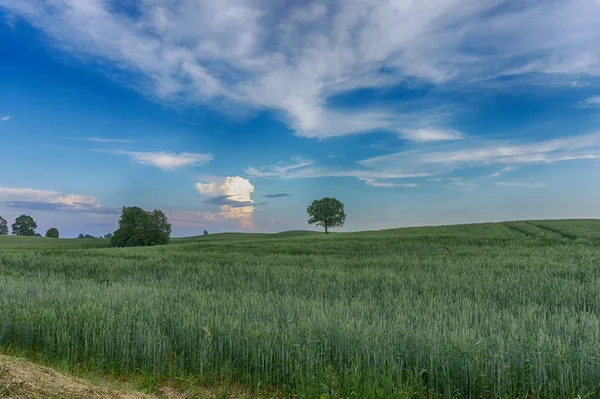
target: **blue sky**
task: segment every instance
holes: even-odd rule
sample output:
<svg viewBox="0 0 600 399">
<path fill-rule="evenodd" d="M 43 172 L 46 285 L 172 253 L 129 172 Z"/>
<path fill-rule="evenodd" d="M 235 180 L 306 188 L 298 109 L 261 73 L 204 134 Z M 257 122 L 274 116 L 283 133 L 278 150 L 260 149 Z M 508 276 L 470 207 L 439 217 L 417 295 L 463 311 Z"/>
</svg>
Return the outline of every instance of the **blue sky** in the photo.
<svg viewBox="0 0 600 399">
<path fill-rule="evenodd" d="M 64 236 L 113 232 L 121 206 L 134 205 L 165 210 L 177 236 L 222 231 L 277 231 L 309 228 L 305 208 L 314 199 L 332 195 L 344 202 L 348 216 L 345 231 L 420 225 L 541 218 L 600 217 L 600 26 L 600 2 L 593 0 L 507 2 L 464 0 L 383 1 L 147 0 L 0 0 L 0 215 L 11 222 L 22 213 L 34 216 L 41 232 L 56 226 Z"/>
</svg>

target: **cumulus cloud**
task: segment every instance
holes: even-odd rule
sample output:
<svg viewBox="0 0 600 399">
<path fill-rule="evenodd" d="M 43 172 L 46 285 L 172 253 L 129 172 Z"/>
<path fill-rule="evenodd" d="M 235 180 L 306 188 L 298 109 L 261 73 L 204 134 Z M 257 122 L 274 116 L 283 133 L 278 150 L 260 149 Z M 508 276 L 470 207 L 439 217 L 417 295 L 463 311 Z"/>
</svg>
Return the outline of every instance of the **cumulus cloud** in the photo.
<svg viewBox="0 0 600 399">
<path fill-rule="evenodd" d="M 0 203 L 5 206 L 14 208 L 36 210 L 63 211 L 76 211 L 103 214 L 115 214 L 119 213 L 119 209 L 107 208 L 96 202 L 97 198 L 92 196 L 86 196 L 74 194 L 63 195 L 58 191 L 34 189 L 30 188 L 16 188 L 0 187 Z"/>
<path fill-rule="evenodd" d="M 252 199 L 251 196 L 254 191 L 254 187 L 249 180 L 238 176 L 230 176 L 232 177 L 218 178 L 206 183 L 197 182 L 195 187 L 203 196 L 207 197 L 206 203 L 219 206 L 221 211 L 216 214 L 217 218 L 233 221 L 237 223 L 243 228 L 254 228 L 253 213 L 256 205 Z"/>
<path fill-rule="evenodd" d="M 411 112 L 380 108 L 354 110 L 335 108 L 330 99 L 357 89 L 390 87 L 399 83 L 416 81 L 437 84 L 467 84 L 497 77 L 542 74 L 600 76 L 600 58 L 597 49 L 600 33 L 597 27 L 600 5 L 596 0 L 532 1 L 516 5 L 506 1 L 453 0 L 391 1 L 345 0 L 293 2 L 285 5 L 259 0 L 163 0 L 134 2 L 135 12 L 124 12 L 117 2 L 57 0 L 0 0 L 0 5 L 10 14 L 20 16 L 46 33 L 61 50 L 119 67 L 130 74 L 126 82 L 142 92 L 166 100 L 187 103 L 225 103 L 225 108 L 238 107 L 254 110 L 269 109 L 279 111 L 298 135 L 312 137 L 362 133 L 378 130 L 397 132 Z"/>
<path fill-rule="evenodd" d="M 208 163 L 215 158 L 210 154 L 190 153 L 185 152 L 181 153 L 157 152 L 145 152 L 123 151 L 111 151 L 113 154 L 129 156 L 131 160 L 135 163 L 154 166 L 164 170 L 169 171 L 185 167 L 196 166 L 200 166 Z"/>
<path fill-rule="evenodd" d="M 582 101 L 579 105 L 582 108 L 593 108 L 600 107 L 600 95 L 596 95 L 586 99 Z"/>
</svg>

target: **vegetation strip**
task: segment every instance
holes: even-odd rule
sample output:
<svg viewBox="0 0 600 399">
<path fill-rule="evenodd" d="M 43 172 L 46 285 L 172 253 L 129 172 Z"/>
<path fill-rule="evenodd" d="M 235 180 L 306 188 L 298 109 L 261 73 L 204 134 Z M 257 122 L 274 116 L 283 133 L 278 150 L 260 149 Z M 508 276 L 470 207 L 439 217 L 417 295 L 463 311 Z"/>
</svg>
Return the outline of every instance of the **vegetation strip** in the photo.
<svg viewBox="0 0 600 399">
<path fill-rule="evenodd" d="M 146 248 L 69 249 L 59 247 L 63 239 L 0 237 L 1 249 L 22 239 L 29 243 L 57 242 L 53 250 L 20 249 L 0 252 L 0 345 L 38 353 L 50 363 L 101 370 L 110 374 L 153 381 L 191 381 L 198 386 L 215 386 L 230 380 L 259 394 L 268 386 L 298 398 L 515 397 L 541 398 L 600 397 L 598 370 L 600 327 L 599 221 L 535 221 L 587 239 L 567 242 L 560 238 L 524 239 L 502 223 L 403 229 L 354 233 L 311 234 L 300 232 L 281 235 L 212 234 L 185 244 Z"/>
</svg>

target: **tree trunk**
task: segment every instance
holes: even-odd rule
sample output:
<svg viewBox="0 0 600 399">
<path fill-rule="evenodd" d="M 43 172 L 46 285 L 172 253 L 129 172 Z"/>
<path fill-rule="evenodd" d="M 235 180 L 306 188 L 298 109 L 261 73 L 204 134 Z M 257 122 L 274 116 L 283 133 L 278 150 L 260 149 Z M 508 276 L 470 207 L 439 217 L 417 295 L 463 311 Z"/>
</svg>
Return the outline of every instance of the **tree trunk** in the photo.
<svg viewBox="0 0 600 399">
<path fill-rule="evenodd" d="M 325 228 L 325 234 L 328 234 L 328 229 L 326 225 Z"/>
</svg>

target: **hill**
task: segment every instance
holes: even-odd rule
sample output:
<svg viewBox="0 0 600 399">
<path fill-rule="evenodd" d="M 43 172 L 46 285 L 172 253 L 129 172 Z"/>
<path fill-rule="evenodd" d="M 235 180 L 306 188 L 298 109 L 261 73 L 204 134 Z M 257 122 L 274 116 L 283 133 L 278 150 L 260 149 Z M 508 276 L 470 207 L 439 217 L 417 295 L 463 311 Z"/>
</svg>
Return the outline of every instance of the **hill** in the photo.
<svg viewBox="0 0 600 399">
<path fill-rule="evenodd" d="M 296 397 L 365 398 L 446 397 L 600 397 L 598 370 L 600 323 L 600 220 L 556 220 L 552 221 L 520 221 L 344 233 L 227 234 L 188 238 L 188 242 L 159 247 L 40 250 L 0 249 L 0 346 L 43 358 L 47 364 L 76 369 L 82 368 L 127 379 L 141 378 L 157 389 L 160 384 L 185 381 L 195 386 L 240 385 L 257 395 L 274 390 Z"/>
</svg>

